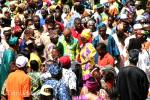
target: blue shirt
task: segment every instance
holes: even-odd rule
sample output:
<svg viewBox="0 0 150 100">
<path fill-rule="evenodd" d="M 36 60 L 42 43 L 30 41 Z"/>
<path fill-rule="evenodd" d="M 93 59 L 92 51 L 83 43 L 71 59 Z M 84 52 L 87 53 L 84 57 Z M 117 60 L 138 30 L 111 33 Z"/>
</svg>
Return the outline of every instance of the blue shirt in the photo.
<svg viewBox="0 0 150 100">
<path fill-rule="evenodd" d="M 57 80 L 51 79 L 52 80 L 48 80 L 44 83 L 47 85 L 50 85 L 52 88 L 54 92 L 53 96 L 54 94 L 54 98 L 55 97 L 59 99 L 60 100 L 71 100 L 71 96 L 69 92 L 69 87 L 66 86 L 66 85 L 61 82 Z"/>
</svg>

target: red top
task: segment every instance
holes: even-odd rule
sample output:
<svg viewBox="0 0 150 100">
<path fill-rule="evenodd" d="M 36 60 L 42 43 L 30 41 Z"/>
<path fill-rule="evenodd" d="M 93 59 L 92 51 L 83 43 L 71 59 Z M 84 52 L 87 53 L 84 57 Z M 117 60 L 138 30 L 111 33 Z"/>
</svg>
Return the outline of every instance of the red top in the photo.
<svg viewBox="0 0 150 100">
<path fill-rule="evenodd" d="M 115 61 L 113 57 L 108 53 L 106 53 L 104 57 L 101 59 L 100 60 L 100 56 L 98 60 L 98 65 L 101 67 L 103 67 L 107 65 L 111 65 L 114 66 Z"/>
</svg>

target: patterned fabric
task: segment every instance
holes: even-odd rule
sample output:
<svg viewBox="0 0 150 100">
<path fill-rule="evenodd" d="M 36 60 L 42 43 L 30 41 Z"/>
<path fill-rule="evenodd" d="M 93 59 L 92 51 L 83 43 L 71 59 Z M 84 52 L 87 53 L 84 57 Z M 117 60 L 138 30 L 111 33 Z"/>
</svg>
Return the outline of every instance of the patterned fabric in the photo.
<svg viewBox="0 0 150 100">
<path fill-rule="evenodd" d="M 39 72 L 32 72 L 28 73 L 28 74 L 31 79 L 31 88 L 32 96 L 32 100 L 39 100 L 40 89 L 41 87 L 40 74 Z"/>
<path fill-rule="evenodd" d="M 49 80 L 45 82 L 46 85 L 50 85 L 52 88 L 54 92 L 54 94 L 53 94 L 55 98 L 59 99 L 60 100 L 71 100 L 71 96 L 69 92 L 69 88 L 61 82 L 53 79 L 51 80 Z"/>
<path fill-rule="evenodd" d="M 86 43 L 86 44 L 81 50 L 80 55 L 81 63 L 85 63 L 85 64 L 82 65 L 82 70 L 83 80 L 87 75 L 88 77 L 88 75 L 90 72 L 89 67 L 94 65 L 95 64 L 94 61 L 94 57 L 96 53 L 96 51 L 94 47 L 91 43 Z M 88 62 L 86 61 L 90 60 L 91 61 L 87 63 L 84 62 Z"/>
<path fill-rule="evenodd" d="M 71 69 L 65 69 L 64 67 L 62 71 L 63 75 L 63 76 L 61 80 L 62 83 L 66 84 L 66 86 L 67 86 L 71 89 L 69 90 L 73 89 L 76 90 L 76 82 L 77 78 L 75 74 Z"/>
<path fill-rule="evenodd" d="M 71 42 L 69 43 L 66 42 L 64 36 L 63 35 L 59 38 L 59 42 L 62 43 L 64 49 L 63 54 L 63 56 L 67 56 L 66 55 L 70 57 L 71 61 L 74 61 L 76 59 L 76 55 L 79 54 L 79 47 L 78 40 L 72 37 L 71 38 Z"/>
</svg>

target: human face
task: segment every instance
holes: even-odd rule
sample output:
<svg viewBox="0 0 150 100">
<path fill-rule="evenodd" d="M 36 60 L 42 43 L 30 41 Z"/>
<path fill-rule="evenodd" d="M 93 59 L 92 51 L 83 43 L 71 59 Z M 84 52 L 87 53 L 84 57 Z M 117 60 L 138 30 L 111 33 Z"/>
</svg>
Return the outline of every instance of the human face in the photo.
<svg viewBox="0 0 150 100">
<path fill-rule="evenodd" d="M 16 18 L 15 21 L 15 25 L 18 25 L 18 27 L 21 23 L 21 19 L 20 18 Z"/>
<path fill-rule="evenodd" d="M 94 21 L 90 21 L 87 26 L 89 29 L 94 30 L 95 28 L 95 22 Z"/>
<path fill-rule="evenodd" d="M 103 36 L 106 35 L 106 27 L 101 27 L 103 28 L 99 28 L 99 34 Z"/>
<path fill-rule="evenodd" d="M 77 29 L 81 29 L 82 25 L 81 26 L 81 21 L 76 21 L 75 24 L 75 28 Z"/>
<path fill-rule="evenodd" d="M 65 29 L 63 33 L 65 38 L 66 42 L 70 43 L 71 41 L 71 31 L 69 29 Z"/>
<path fill-rule="evenodd" d="M 98 47 L 96 49 L 99 55 L 102 57 L 105 55 L 106 51 L 105 50 Z"/>
<path fill-rule="evenodd" d="M 38 17 L 34 17 L 33 19 L 35 27 L 38 28 L 39 28 L 40 24 L 40 19 Z"/>
<path fill-rule="evenodd" d="M 101 77 L 100 72 L 97 68 L 92 74 L 93 77 L 97 79 L 99 79 Z"/>
</svg>

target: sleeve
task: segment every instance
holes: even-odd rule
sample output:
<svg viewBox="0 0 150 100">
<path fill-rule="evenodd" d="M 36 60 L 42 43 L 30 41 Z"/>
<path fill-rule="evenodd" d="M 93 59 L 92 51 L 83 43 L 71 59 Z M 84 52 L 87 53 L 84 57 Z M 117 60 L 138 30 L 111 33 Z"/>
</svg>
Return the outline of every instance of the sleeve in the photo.
<svg viewBox="0 0 150 100">
<path fill-rule="evenodd" d="M 78 55 L 80 53 L 80 49 L 78 41 L 77 40 L 76 51 L 76 59 Z"/>
<path fill-rule="evenodd" d="M 113 37 L 112 38 L 111 40 L 112 44 L 112 54 L 115 58 L 119 58 L 118 57 L 120 54 L 118 47 Z"/>
<path fill-rule="evenodd" d="M 88 48 L 87 52 L 87 54 L 89 50 L 90 51 L 89 58 L 89 60 L 94 59 L 94 57 L 96 54 L 96 50 L 92 44 L 89 44 L 87 50 Z"/>
<path fill-rule="evenodd" d="M 31 81 L 29 77 L 24 81 L 24 83 L 22 87 L 23 92 L 22 90 L 22 92 L 24 97 L 30 97 L 31 93 L 31 86 L 30 88 Z"/>
</svg>

